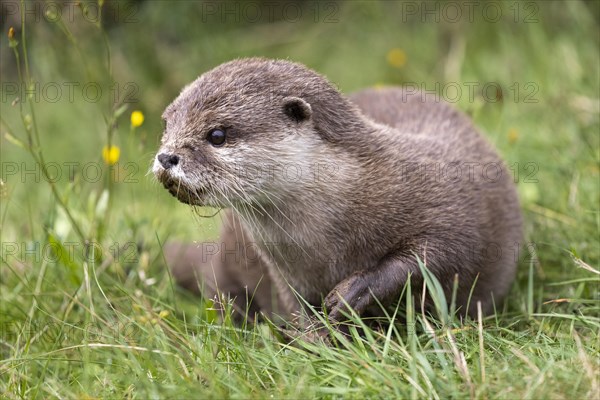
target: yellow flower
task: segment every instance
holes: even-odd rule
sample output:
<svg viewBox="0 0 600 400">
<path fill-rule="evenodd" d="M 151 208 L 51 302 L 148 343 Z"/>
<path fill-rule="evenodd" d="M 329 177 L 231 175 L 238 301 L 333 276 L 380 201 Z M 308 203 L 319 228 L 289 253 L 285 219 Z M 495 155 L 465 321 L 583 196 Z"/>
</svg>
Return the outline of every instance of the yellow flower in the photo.
<svg viewBox="0 0 600 400">
<path fill-rule="evenodd" d="M 131 114 L 131 126 L 135 128 L 136 127 L 138 127 L 142 125 L 144 121 L 144 114 L 140 111 L 133 111 Z"/>
<path fill-rule="evenodd" d="M 511 128 L 508 132 L 508 140 L 510 144 L 513 144 L 518 140 L 519 136 L 518 132 L 515 128 Z"/>
<path fill-rule="evenodd" d="M 112 145 L 110 147 L 106 146 L 105 145 L 102 151 L 102 156 L 104 160 L 104 161 L 107 165 L 111 166 L 117 163 L 119 159 L 120 153 L 120 149 L 118 146 Z"/>
<path fill-rule="evenodd" d="M 15 31 L 13 27 L 10 27 L 7 34 L 8 39 L 10 48 L 16 48 L 18 44 L 18 42 L 15 38 Z"/>
<path fill-rule="evenodd" d="M 402 68 L 406 63 L 406 54 L 402 49 L 398 48 L 394 48 L 387 52 L 387 60 L 390 65 L 396 68 Z"/>
</svg>

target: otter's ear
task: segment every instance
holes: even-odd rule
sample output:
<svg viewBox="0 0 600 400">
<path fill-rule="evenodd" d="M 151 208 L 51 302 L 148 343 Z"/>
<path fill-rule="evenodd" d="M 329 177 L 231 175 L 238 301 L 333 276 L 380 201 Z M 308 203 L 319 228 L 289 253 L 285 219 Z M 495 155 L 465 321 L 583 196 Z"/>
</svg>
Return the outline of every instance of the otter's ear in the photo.
<svg viewBox="0 0 600 400">
<path fill-rule="evenodd" d="M 299 123 L 310 119 L 312 114 L 312 110 L 310 104 L 300 98 L 296 97 L 285 97 L 283 105 L 283 110 L 286 115 L 295 121 Z"/>
</svg>

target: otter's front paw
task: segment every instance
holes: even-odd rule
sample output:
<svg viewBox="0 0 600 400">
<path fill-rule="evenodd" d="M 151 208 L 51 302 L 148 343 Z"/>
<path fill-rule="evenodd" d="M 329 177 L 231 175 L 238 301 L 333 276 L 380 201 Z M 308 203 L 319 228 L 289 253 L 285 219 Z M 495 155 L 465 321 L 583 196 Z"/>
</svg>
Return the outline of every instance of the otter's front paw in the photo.
<svg viewBox="0 0 600 400">
<path fill-rule="evenodd" d="M 337 285 L 327 296 L 324 301 L 324 306 L 330 321 L 335 322 L 342 322 L 347 319 L 346 315 L 350 314 L 352 310 L 359 315 L 371 304 L 373 298 L 370 289 L 369 281 L 366 275 L 359 273 L 355 273 Z"/>
</svg>

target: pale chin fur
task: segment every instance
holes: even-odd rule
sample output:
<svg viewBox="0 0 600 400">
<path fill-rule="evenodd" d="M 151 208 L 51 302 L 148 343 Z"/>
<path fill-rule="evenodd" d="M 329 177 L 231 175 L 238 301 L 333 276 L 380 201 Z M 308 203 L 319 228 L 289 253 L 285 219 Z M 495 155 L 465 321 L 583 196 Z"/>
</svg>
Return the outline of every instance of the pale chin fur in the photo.
<svg viewBox="0 0 600 400">
<path fill-rule="evenodd" d="M 187 190 L 187 192 L 194 191 L 200 186 L 186 175 L 180 164 L 167 169 L 162 166 L 158 160 L 158 157 L 155 157 L 152 170 L 157 179 L 166 186 L 165 181 L 171 181 L 176 188 L 180 188 L 183 193 L 179 193 L 179 189 L 175 189 L 175 193 L 169 189 L 170 193 L 178 198 L 182 202 L 192 205 L 204 205 L 207 196 L 205 195 L 201 199 L 197 194 L 191 194 L 186 197 L 185 195 L 183 200 L 180 196 Z"/>
</svg>

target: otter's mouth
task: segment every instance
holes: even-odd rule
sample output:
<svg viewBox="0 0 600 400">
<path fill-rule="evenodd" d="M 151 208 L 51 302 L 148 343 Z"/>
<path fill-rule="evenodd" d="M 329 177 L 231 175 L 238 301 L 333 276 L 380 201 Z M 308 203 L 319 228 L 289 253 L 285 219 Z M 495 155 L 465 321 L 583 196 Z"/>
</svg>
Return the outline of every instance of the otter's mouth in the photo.
<svg viewBox="0 0 600 400">
<path fill-rule="evenodd" d="M 190 188 L 179 180 L 170 178 L 162 178 L 160 180 L 164 187 L 175 197 L 181 202 L 190 205 L 204 205 L 206 198 L 206 190 L 202 188 Z"/>
</svg>

